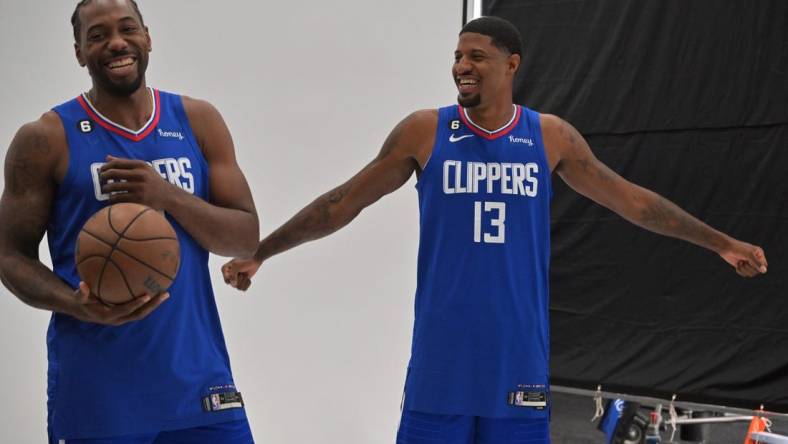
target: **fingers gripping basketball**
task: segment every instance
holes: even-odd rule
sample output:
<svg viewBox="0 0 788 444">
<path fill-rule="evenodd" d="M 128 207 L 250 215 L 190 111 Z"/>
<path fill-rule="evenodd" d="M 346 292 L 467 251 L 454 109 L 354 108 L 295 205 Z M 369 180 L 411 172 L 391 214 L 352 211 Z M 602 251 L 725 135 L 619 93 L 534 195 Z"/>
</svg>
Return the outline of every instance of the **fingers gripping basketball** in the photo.
<svg viewBox="0 0 788 444">
<path fill-rule="evenodd" d="M 161 213 L 143 205 L 128 203 L 121 203 L 104 208 L 95 214 L 86 222 L 79 235 L 75 254 L 78 274 L 88 285 L 94 295 L 107 304 L 123 303 L 145 294 L 155 295 L 168 289 L 175 278 L 180 263 L 179 245 L 175 230 Z"/>
</svg>

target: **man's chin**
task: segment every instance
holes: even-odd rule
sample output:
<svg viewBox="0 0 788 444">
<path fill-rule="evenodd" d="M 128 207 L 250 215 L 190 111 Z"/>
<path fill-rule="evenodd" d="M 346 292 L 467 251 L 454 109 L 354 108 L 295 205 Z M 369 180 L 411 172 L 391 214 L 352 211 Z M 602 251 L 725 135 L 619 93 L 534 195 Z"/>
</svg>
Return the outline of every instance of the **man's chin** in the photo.
<svg viewBox="0 0 788 444">
<path fill-rule="evenodd" d="M 140 88 L 142 84 L 142 78 L 138 78 L 130 82 L 119 83 L 113 82 L 107 82 L 103 85 L 105 90 L 110 94 L 114 96 L 122 97 L 131 95 L 135 92 Z"/>
<path fill-rule="evenodd" d="M 457 100 L 459 105 L 465 108 L 472 108 L 479 105 L 481 101 L 480 95 L 476 95 L 463 97 L 462 95 L 458 95 Z"/>
</svg>

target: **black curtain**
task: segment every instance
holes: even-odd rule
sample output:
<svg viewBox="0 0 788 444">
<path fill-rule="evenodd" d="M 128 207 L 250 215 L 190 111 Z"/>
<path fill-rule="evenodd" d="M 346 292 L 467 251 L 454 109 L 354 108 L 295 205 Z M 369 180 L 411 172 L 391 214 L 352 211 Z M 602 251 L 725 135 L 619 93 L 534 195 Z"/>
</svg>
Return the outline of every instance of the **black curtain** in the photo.
<svg viewBox="0 0 788 444">
<path fill-rule="evenodd" d="M 485 0 L 482 12 L 511 20 L 521 31 L 525 47 L 524 60 L 516 82 L 515 101 L 541 112 L 557 114 L 573 124 L 585 136 L 600 159 L 623 176 L 666 197 L 713 226 L 737 238 L 765 247 L 770 266 L 768 274 L 750 280 L 741 278 L 713 252 L 644 231 L 568 189 L 558 176 L 554 176 L 555 196 L 553 204 L 551 290 L 552 382 L 591 390 L 601 383 L 605 389 L 663 398 L 676 393 L 681 400 L 754 408 L 762 404 L 773 411 L 788 412 L 788 280 L 786 276 L 788 165 L 788 2 L 781 0 Z"/>
</svg>

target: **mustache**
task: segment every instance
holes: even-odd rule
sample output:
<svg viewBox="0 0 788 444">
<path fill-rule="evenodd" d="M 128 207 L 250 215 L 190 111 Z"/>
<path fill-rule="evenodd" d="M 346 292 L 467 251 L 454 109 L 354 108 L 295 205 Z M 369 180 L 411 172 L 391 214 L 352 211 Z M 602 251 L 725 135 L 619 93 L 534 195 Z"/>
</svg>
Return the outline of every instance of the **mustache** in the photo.
<svg viewBox="0 0 788 444">
<path fill-rule="evenodd" d="M 139 58 L 139 56 L 138 52 L 131 50 L 126 49 L 122 50 L 110 50 L 109 57 L 106 58 L 114 58 L 127 56 L 131 56 Z"/>
</svg>

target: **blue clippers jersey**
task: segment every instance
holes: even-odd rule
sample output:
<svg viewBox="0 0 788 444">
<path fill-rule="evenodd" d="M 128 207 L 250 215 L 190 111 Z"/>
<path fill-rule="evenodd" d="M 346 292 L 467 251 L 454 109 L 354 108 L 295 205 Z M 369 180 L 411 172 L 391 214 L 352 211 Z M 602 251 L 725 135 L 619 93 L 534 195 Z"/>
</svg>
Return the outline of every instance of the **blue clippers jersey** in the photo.
<svg viewBox="0 0 788 444">
<path fill-rule="evenodd" d="M 412 352 L 406 384 L 404 405 L 406 409 L 430 413 L 470 415 L 490 417 L 546 417 L 548 398 L 549 317 L 548 313 L 549 219 L 551 193 L 550 172 L 543 145 L 538 113 L 517 105 L 511 123 L 491 134 L 475 126 L 457 105 L 440 109 L 436 139 L 431 156 L 417 183 L 420 207 L 420 241 Z"/>
<path fill-rule="evenodd" d="M 49 363 L 48 380 L 49 427 L 55 439 L 105 437 L 185 428 L 245 418 L 242 408 L 205 412 L 202 402 L 207 395 L 235 390 L 208 270 L 208 253 L 174 219 L 169 218 L 179 237 L 181 259 L 179 272 L 170 290 L 171 297 L 145 319 L 116 327 L 85 323 L 63 314 L 53 313 L 47 337 Z M 57 191 L 48 226 L 48 239 L 55 273 L 73 288 L 79 281 L 74 259 L 75 244 L 79 231 L 88 218 L 108 204 L 108 196 L 101 192 L 98 171 L 108 155 L 148 161 L 167 181 L 207 201 L 209 189 L 207 164 L 195 139 L 179 96 L 150 89 L 155 106 L 150 120 L 140 131 L 132 132 L 109 121 L 98 113 L 83 95 L 55 108 L 63 123 L 69 148 L 68 172 Z"/>
</svg>

